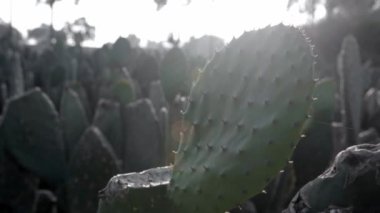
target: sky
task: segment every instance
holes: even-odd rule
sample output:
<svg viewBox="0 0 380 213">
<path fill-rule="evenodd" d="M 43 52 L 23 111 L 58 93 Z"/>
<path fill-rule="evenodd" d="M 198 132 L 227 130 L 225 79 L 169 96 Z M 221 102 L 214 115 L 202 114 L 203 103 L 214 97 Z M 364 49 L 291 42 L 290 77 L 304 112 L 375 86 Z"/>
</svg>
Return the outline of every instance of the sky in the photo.
<svg viewBox="0 0 380 213">
<path fill-rule="evenodd" d="M 216 35 L 227 41 L 240 35 L 245 31 L 256 29 L 282 22 L 291 25 L 299 25 L 306 22 L 307 16 L 298 12 L 298 7 L 294 7 L 288 12 L 287 7 L 287 0 L 192 0 L 189 5 L 186 0 L 168 0 L 168 4 L 158 11 L 154 0 L 80 0 L 77 6 L 74 0 L 61 0 L 54 5 L 53 22 L 55 29 L 61 29 L 66 22 L 72 22 L 78 18 L 85 17 L 88 23 L 96 27 L 95 39 L 87 44 L 94 46 L 100 46 L 105 43 L 114 41 L 120 36 L 136 35 L 142 39 L 143 45 L 147 41 L 165 41 L 170 33 L 182 41 L 187 40 L 191 37 L 200 37 L 204 35 Z M 36 28 L 43 23 L 50 24 L 50 8 L 44 4 L 36 4 L 36 0 L 0 0 L 0 18 L 7 23 L 12 19 L 13 25 L 25 35 L 28 29 Z M 317 10 L 317 16 L 323 16 L 324 12 L 322 7 Z"/>
</svg>

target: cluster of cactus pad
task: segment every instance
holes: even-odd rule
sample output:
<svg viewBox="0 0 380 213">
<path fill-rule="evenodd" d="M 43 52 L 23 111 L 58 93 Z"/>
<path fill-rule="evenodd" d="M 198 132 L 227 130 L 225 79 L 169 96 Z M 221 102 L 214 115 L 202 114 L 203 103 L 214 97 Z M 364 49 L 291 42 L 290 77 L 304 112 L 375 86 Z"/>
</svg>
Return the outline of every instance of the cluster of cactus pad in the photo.
<svg viewBox="0 0 380 213">
<path fill-rule="evenodd" d="M 379 143 L 380 90 L 373 84 L 375 71 L 369 69 L 368 63 L 362 64 L 358 43 L 353 36 L 344 37 L 338 58 L 335 76 L 316 82 L 314 78 L 314 55 L 309 41 L 300 29 L 279 25 L 245 33 L 216 54 L 205 66 L 199 64 L 195 66 L 184 48 L 174 47 L 168 50 L 132 47 L 126 39 L 120 38 L 112 45 L 106 45 L 89 53 L 65 45 L 61 37 L 55 37 L 57 42 L 39 54 L 21 49 L 15 44 L 8 45 L 0 38 L 0 82 L 1 88 L 0 111 L 0 211 L 13 212 L 123 213 L 128 212 L 204 213 L 228 211 L 243 203 L 260 213 L 277 212 L 285 208 L 294 193 L 299 190 L 284 212 L 313 212 L 344 208 L 360 212 L 370 212 L 379 208 L 376 199 L 380 193 L 379 185 L 369 184 L 378 182 L 379 145 L 359 145 L 345 148 L 358 143 Z M 330 168 L 322 173 L 331 162 Z M 334 160 L 333 156 L 340 152 Z"/>
<path fill-rule="evenodd" d="M 99 81 L 91 82 L 87 79 L 75 80 L 80 79 L 81 75 L 75 77 L 55 76 L 57 81 L 52 83 L 46 75 L 40 83 L 38 77 L 31 80 L 30 88 L 24 93 L 25 80 L 22 76 L 24 72 L 22 68 L 16 51 L 9 63 L 16 69 L 13 75 L 1 80 L 4 93 L 0 126 L 0 188 L 5 189 L 0 194 L 0 209 L 5 208 L 12 212 L 36 212 L 39 205 L 45 201 L 46 189 L 52 195 L 50 212 L 53 208 L 63 212 L 96 213 L 98 200 L 98 193 L 112 176 L 124 172 L 141 171 L 152 167 L 163 166 L 167 161 L 168 147 L 172 147 L 168 142 L 169 123 L 168 107 L 161 83 L 157 76 L 151 79 L 140 79 L 132 78 L 130 72 L 120 65 L 121 56 L 115 61 L 111 60 L 112 70 L 101 70 Z M 124 42 L 119 41 L 120 48 L 114 48 L 115 53 L 126 47 Z M 138 75 L 156 75 L 145 70 Z M 164 63 L 175 63 L 169 60 Z M 143 91 L 139 86 L 144 86 Z M 148 56 L 154 61 L 154 57 Z"/>
<path fill-rule="evenodd" d="M 172 170 L 168 177 L 168 168 L 158 168 L 139 174 L 127 174 L 113 177 L 100 197 L 99 213 L 122 212 L 158 212 L 154 205 L 162 206 L 153 200 L 164 200 L 168 209 L 160 210 L 166 212 L 224 212 L 243 202 L 261 191 L 271 179 L 279 173 L 288 162 L 295 146 L 300 138 L 309 114 L 312 101 L 312 94 L 315 82 L 313 78 L 314 57 L 309 43 L 301 31 L 295 28 L 279 25 L 255 31 L 244 33 L 241 37 L 233 41 L 222 51 L 217 53 L 200 74 L 191 90 L 184 112 L 184 122 L 190 128 L 184 129 Z M 147 190 L 153 193 L 149 196 L 145 197 L 145 201 L 130 198 L 140 193 L 145 195 Z M 163 193 L 156 199 L 158 191 Z"/>
</svg>

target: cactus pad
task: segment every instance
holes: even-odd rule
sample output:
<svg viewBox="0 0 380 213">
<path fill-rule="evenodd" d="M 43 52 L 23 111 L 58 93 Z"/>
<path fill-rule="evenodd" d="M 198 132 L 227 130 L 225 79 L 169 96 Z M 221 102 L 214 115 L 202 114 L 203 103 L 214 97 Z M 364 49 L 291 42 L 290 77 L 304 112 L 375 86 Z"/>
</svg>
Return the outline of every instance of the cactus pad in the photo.
<svg viewBox="0 0 380 213">
<path fill-rule="evenodd" d="M 153 167 L 162 166 L 164 159 L 164 143 L 161 136 L 159 124 L 153 105 L 149 99 L 141 99 L 127 105 L 126 109 L 125 120 L 126 124 L 125 126 L 126 142 L 124 164 L 124 169 L 128 172 L 135 172 L 145 170 Z"/>
<path fill-rule="evenodd" d="M 64 180 L 66 176 L 66 169 L 64 149 L 58 114 L 54 108 L 53 104 L 49 98 L 39 89 L 34 89 L 22 95 L 9 99 L 4 112 L 4 116 L 0 128 L 0 137 L 4 144 L 6 150 L 10 152 L 15 158 L 17 162 L 30 171 L 47 181 L 53 183 L 57 183 Z"/>
<path fill-rule="evenodd" d="M 225 50 L 217 54 L 200 75 L 190 94 L 189 102 L 185 114 L 185 120 L 193 125 L 184 132 L 175 161 L 172 180 L 169 189 L 169 193 L 175 204 L 178 212 L 223 212 L 248 199 L 262 190 L 265 186 L 287 163 L 299 139 L 303 129 L 303 125 L 307 118 L 312 100 L 311 96 L 314 85 L 313 72 L 314 57 L 309 44 L 300 31 L 294 28 L 280 25 L 252 32 L 244 33 L 240 38 L 232 41 Z"/>
<path fill-rule="evenodd" d="M 148 213 L 163 212 L 167 213 L 171 212 L 171 203 L 167 195 L 167 185 L 169 184 L 171 176 L 172 167 L 160 167 L 143 171 L 139 173 L 131 173 L 113 176 L 105 188 L 99 194 L 100 199 L 99 204 L 98 213 L 120 213 L 125 212 Z"/>
<path fill-rule="evenodd" d="M 112 146 L 119 160 L 123 158 L 124 152 L 124 143 L 122 126 L 122 120 L 120 108 L 120 104 L 109 100 L 101 99 L 98 104 L 94 118 L 93 125 L 98 127 L 107 139 Z"/>
<path fill-rule="evenodd" d="M 341 103 L 342 104 L 341 108 L 342 118 L 343 123 L 346 128 L 345 142 L 347 146 L 353 145 L 357 143 L 358 134 L 359 134 L 361 126 L 362 104 L 362 98 L 364 94 L 364 80 L 363 76 L 364 70 L 362 66 L 361 61 L 359 46 L 356 39 L 351 35 L 349 35 L 344 38 L 341 51 L 338 57 L 338 65 L 339 87 L 341 98 L 342 98 Z"/>
<path fill-rule="evenodd" d="M 66 147 L 66 151 L 69 156 L 85 130 L 87 128 L 88 124 L 87 116 L 84 109 L 79 97 L 77 93 L 71 89 L 66 88 L 63 93 L 60 105 L 60 112 L 63 130 L 63 134 L 65 142 Z"/>
<path fill-rule="evenodd" d="M 176 95 L 180 93 L 187 93 L 190 86 L 190 79 L 191 77 L 188 72 L 187 64 L 187 60 L 182 50 L 177 47 L 172 48 L 166 55 L 162 62 L 160 72 L 160 76 L 163 88 L 168 102 L 172 102 Z"/>
<path fill-rule="evenodd" d="M 104 186 L 111 177 L 120 171 L 116 162 L 116 157 L 111 147 L 97 127 L 89 127 L 82 136 L 80 141 L 73 153 L 69 168 L 70 175 L 67 187 L 67 195 L 69 206 L 69 212 L 76 213 L 89 213 L 96 212 L 97 206 L 97 194 Z"/>
<path fill-rule="evenodd" d="M 112 85 L 110 93 L 112 99 L 117 101 L 123 105 L 125 105 L 135 100 L 135 90 L 131 81 L 133 80 L 131 79 L 129 80 L 121 80 L 116 83 L 113 85 Z"/>
</svg>

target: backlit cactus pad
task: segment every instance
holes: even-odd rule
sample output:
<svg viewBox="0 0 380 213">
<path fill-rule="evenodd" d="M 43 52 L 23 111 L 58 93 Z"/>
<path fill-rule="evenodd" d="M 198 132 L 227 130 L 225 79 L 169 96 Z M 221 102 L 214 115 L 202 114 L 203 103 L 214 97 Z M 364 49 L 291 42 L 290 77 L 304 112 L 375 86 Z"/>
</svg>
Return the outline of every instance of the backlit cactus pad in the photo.
<svg viewBox="0 0 380 213">
<path fill-rule="evenodd" d="M 217 53 L 213 59 L 199 76 L 191 91 L 188 106 L 185 113 L 185 122 L 192 124 L 190 129 L 184 132 L 183 137 L 176 156 L 172 179 L 169 188 L 170 197 L 174 202 L 178 212 L 215 212 L 219 213 L 227 210 L 242 202 L 261 191 L 272 177 L 276 175 L 286 164 L 302 133 L 303 125 L 307 118 L 312 99 L 311 94 L 314 87 L 313 72 L 314 57 L 309 43 L 298 29 L 281 25 L 245 33 L 241 37 L 233 41 L 221 52 Z"/>
</svg>

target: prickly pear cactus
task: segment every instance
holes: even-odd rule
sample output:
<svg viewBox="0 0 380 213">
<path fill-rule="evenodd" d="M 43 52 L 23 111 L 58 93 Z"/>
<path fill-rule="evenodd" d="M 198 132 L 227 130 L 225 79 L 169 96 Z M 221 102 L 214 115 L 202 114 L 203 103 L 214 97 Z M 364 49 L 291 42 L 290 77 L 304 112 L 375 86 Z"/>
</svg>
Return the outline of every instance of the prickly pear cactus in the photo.
<svg viewBox="0 0 380 213">
<path fill-rule="evenodd" d="M 111 177 L 120 171 L 116 162 L 116 157 L 111 147 L 98 128 L 94 127 L 89 127 L 83 135 L 72 156 L 69 168 L 70 176 L 67 185 L 67 195 L 69 210 L 72 213 L 91 213 L 96 212 L 97 206 L 97 194 L 104 186 Z"/>
<path fill-rule="evenodd" d="M 5 83 L 1 83 L 0 86 L 0 95 L 1 109 L 1 113 L 4 109 L 4 107 L 6 103 L 8 96 L 8 89 Z"/>
<path fill-rule="evenodd" d="M 70 156 L 73 150 L 89 123 L 88 124 L 87 116 L 84 109 L 79 97 L 77 93 L 71 89 L 66 88 L 63 93 L 61 100 L 60 107 L 60 113 L 64 139 L 65 141 L 65 145 L 67 156 Z"/>
<path fill-rule="evenodd" d="M 12 160 L 10 156 L 2 155 L 0 153 L 0 206 L 1 212 L 17 212 L 32 213 L 33 205 L 34 207 L 35 192 L 38 188 L 39 184 L 39 178 L 35 175 L 29 172 L 24 170 L 22 167 Z"/>
<path fill-rule="evenodd" d="M 15 52 L 13 52 L 11 58 L 10 56 L 11 66 L 12 72 L 11 70 L 10 85 L 10 95 L 12 96 L 21 95 L 24 91 L 24 78 L 23 71 L 21 65 L 21 61 L 19 53 Z"/>
<path fill-rule="evenodd" d="M 122 69 L 118 70 L 116 69 L 111 72 L 110 76 L 106 78 L 106 79 L 100 87 L 99 85 L 98 91 L 99 95 L 98 100 L 102 99 L 108 99 L 119 102 L 121 105 L 125 105 L 133 101 L 137 98 L 138 91 L 136 83 L 131 77 L 129 73 L 126 69 Z"/>
<path fill-rule="evenodd" d="M 85 90 L 80 83 L 76 82 L 73 82 L 66 85 L 66 87 L 76 92 L 85 111 L 87 116 L 87 120 L 91 120 L 93 114 L 92 110 L 90 106 L 89 97 Z"/>
<path fill-rule="evenodd" d="M 163 166 L 165 160 L 164 159 L 165 144 L 162 140 L 157 115 L 151 102 L 149 99 L 141 99 L 127 105 L 125 109 L 125 125 L 126 143 L 124 158 L 124 170 L 128 172 L 135 172 L 159 166 Z"/>
<path fill-rule="evenodd" d="M 126 212 L 147 213 L 163 212 L 167 213 L 171 212 L 172 205 L 167 195 L 167 185 L 169 184 L 171 176 L 172 169 L 171 165 L 166 167 L 160 167 L 151 169 L 138 173 L 132 173 L 117 175 L 111 178 L 106 187 L 99 192 L 99 199 L 98 213 L 122 213 Z"/>
<path fill-rule="evenodd" d="M 163 107 L 158 113 L 158 115 L 157 115 L 159 123 L 161 136 L 161 140 L 163 141 L 165 149 L 164 154 L 165 161 L 165 165 L 169 165 L 173 163 L 174 162 L 173 158 L 174 159 L 173 153 L 174 149 L 173 141 L 172 141 L 170 136 L 171 132 L 170 131 L 169 116 L 169 112 L 167 108 Z"/>
<path fill-rule="evenodd" d="M 302 33 L 295 28 L 279 25 L 252 32 L 245 33 L 238 39 L 232 41 L 224 51 L 217 54 L 207 66 L 192 89 L 189 104 L 185 114 L 185 120 L 193 124 L 184 134 L 175 161 L 172 180 L 169 189 L 169 193 L 176 206 L 178 212 L 215 212 L 220 213 L 228 210 L 261 191 L 268 182 L 287 164 L 292 152 L 302 133 L 304 123 L 307 118 L 312 99 L 311 95 L 314 86 L 313 73 L 313 57 L 310 46 Z"/>
<path fill-rule="evenodd" d="M 94 126 L 97 126 L 111 144 L 119 160 L 124 156 L 124 147 L 125 149 L 123 134 L 123 125 L 120 108 L 120 104 L 109 100 L 101 99 L 98 104 L 94 118 L 93 123 Z"/>
<path fill-rule="evenodd" d="M 34 89 L 19 96 L 17 96 L 8 100 L 0 126 L 0 139 L 4 144 L 6 150 L 14 156 L 18 163 L 28 170 L 34 173 L 46 181 L 53 183 L 57 183 L 63 181 L 66 177 L 66 170 L 64 148 L 58 114 L 54 108 L 53 104 L 46 94 L 42 93 L 40 89 Z"/>
<path fill-rule="evenodd" d="M 190 81 L 191 77 L 187 67 L 187 60 L 182 50 L 177 47 L 175 47 L 169 51 L 164 58 L 160 70 L 160 75 L 161 81 L 166 97 L 169 102 L 172 102 L 175 97 L 178 93 L 187 93 L 190 87 Z"/>
<path fill-rule="evenodd" d="M 364 93 L 363 84 L 364 84 L 363 73 L 363 69 L 360 56 L 359 47 L 355 37 L 350 35 L 345 37 L 343 41 L 341 51 L 338 57 L 338 66 L 339 86 L 341 102 L 341 108 L 342 120 L 343 124 L 346 128 L 345 138 L 345 142 L 346 146 L 353 145 L 357 143 L 357 138 L 360 131 L 362 108 L 362 97 Z"/>
<path fill-rule="evenodd" d="M 110 52 L 110 61 L 112 66 L 122 67 L 124 66 L 128 66 L 130 65 L 131 57 L 133 50 L 131 46 L 129 41 L 126 38 L 120 37 L 114 43 Z"/>
<path fill-rule="evenodd" d="M 149 98 L 151 101 L 157 113 L 158 114 L 162 107 L 168 107 L 167 105 L 167 101 L 166 101 L 164 92 L 160 81 L 155 81 L 150 83 Z"/>
<path fill-rule="evenodd" d="M 143 52 L 139 56 L 136 63 L 137 64 L 135 69 L 133 70 L 132 75 L 133 78 L 136 79 L 140 86 L 143 97 L 147 97 L 149 95 L 150 83 L 159 79 L 159 66 L 157 61 L 156 58 L 151 55 L 147 53 Z"/>
<path fill-rule="evenodd" d="M 125 105 L 135 100 L 136 96 L 135 90 L 133 85 L 132 82 L 131 82 L 127 80 L 120 80 L 111 87 L 110 91 L 110 95 L 112 99 L 118 101 L 120 104 Z"/>
<path fill-rule="evenodd" d="M 317 177 L 303 186 L 294 197 L 290 203 L 288 209 L 283 211 L 284 213 L 297 212 L 304 212 L 309 213 L 320 212 L 346 212 L 344 211 L 335 211 L 330 209 L 339 208 L 350 208 L 347 212 L 377 212 L 378 206 L 378 198 L 380 193 L 379 178 L 378 174 L 379 164 L 380 144 L 361 144 L 349 147 L 338 154 L 327 169 Z"/>
<path fill-rule="evenodd" d="M 308 126 L 305 132 L 305 137 L 302 138 L 296 148 L 293 155 L 294 166 L 296 177 L 296 187 L 300 188 L 309 181 L 315 178 L 327 168 L 332 159 L 333 145 L 332 124 L 335 107 L 335 94 L 336 82 L 332 79 L 323 79 L 317 83 L 313 95 L 316 99 L 312 111 L 312 116 L 308 123 Z M 313 158 L 309 157 L 313 155 Z"/>
</svg>

